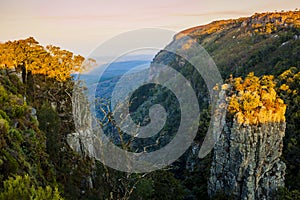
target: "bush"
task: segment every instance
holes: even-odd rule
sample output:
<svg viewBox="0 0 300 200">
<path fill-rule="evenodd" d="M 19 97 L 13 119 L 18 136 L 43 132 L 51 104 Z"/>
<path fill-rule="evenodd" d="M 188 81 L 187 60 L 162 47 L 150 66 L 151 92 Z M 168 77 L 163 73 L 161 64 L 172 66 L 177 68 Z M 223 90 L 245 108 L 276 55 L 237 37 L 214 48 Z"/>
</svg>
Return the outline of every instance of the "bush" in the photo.
<svg viewBox="0 0 300 200">
<path fill-rule="evenodd" d="M 289 191 L 287 188 L 283 187 L 281 188 L 279 188 L 276 195 L 276 199 L 283 200 L 300 200 L 300 192 L 297 190 Z"/>
<path fill-rule="evenodd" d="M 0 194 L 0 200 L 15 199 L 20 199 L 45 200 L 61 200 L 63 199 L 60 195 L 57 188 L 52 189 L 49 185 L 44 188 L 40 187 L 41 186 L 36 187 L 32 182 L 29 176 L 25 175 L 24 177 L 20 176 L 16 176 L 15 178 L 10 177 L 8 180 L 4 181 L 4 188 L 2 192 Z"/>
</svg>

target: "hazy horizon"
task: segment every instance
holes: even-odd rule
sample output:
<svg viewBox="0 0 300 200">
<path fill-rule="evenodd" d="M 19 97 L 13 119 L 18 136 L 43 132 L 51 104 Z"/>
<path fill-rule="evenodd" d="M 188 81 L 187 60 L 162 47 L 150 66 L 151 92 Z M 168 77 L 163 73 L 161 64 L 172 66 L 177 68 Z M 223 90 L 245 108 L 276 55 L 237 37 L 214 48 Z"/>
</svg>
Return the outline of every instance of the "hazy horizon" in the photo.
<svg viewBox="0 0 300 200">
<path fill-rule="evenodd" d="M 198 0 L 175 1 L 171 0 L 160 1 L 156 0 L 148 1 L 142 1 L 134 0 L 126 1 L 111 0 L 113 1 L 93 0 L 61 1 L 55 0 L 46 2 L 34 0 L 25 1 L 7 0 L 1 0 L 0 16 L 1 16 L 0 24 L 2 28 L 0 35 L 0 41 L 15 40 L 32 36 L 38 40 L 42 45 L 52 44 L 82 55 L 86 56 L 101 43 L 114 36 L 124 32 L 141 28 L 158 28 L 169 29 L 177 32 L 192 27 L 209 23 L 215 20 L 244 17 L 249 16 L 257 12 L 268 12 L 286 10 L 295 10 L 299 4 L 298 0 L 283 1 L 279 0 L 268 0 L 264 1 L 256 0 L 247 3 L 236 0 L 229 1 L 217 0 L 206 1 Z"/>
</svg>

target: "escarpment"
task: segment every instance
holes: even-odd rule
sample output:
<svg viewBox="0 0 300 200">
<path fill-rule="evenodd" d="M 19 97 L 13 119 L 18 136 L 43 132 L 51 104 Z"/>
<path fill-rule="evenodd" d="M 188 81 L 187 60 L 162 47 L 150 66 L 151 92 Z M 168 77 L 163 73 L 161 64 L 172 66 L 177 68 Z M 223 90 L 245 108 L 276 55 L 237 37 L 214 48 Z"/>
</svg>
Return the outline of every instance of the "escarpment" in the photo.
<svg viewBox="0 0 300 200">
<path fill-rule="evenodd" d="M 231 87 L 228 91 L 228 112 L 227 120 L 220 137 L 214 148 L 213 158 L 208 185 L 208 194 L 212 197 L 221 193 L 232 199 L 274 199 L 278 187 L 284 187 L 285 163 L 280 160 L 283 146 L 283 140 L 286 125 L 284 116 L 286 107 L 282 100 L 278 98 L 274 88 L 273 76 L 265 76 L 259 79 L 250 73 L 244 80 L 237 78 L 230 83 Z"/>
</svg>

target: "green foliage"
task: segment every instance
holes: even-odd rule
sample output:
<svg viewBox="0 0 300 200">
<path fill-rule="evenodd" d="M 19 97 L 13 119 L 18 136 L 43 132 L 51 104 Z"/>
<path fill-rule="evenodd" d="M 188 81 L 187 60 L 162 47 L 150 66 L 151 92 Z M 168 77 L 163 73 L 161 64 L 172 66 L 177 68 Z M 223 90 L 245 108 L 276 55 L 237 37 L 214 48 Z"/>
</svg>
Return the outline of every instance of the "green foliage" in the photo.
<svg viewBox="0 0 300 200">
<path fill-rule="evenodd" d="M 243 18 L 236 20 L 217 21 L 202 27 L 197 27 L 183 32 L 191 37 L 197 39 L 199 43 L 203 46 L 214 59 L 224 79 L 229 78 L 230 73 L 236 77 L 240 76 L 244 77 L 253 70 L 257 76 L 272 74 L 277 76 L 290 66 L 299 66 L 299 48 L 300 40 L 293 38 L 300 33 L 299 29 L 294 26 L 287 26 L 283 20 L 279 23 L 274 21 L 273 16 L 274 13 L 261 13 L 248 18 Z M 286 18 L 288 16 L 292 16 L 295 25 L 299 16 L 299 12 L 287 12 L 285 13 L 280 13 L 278 17 Z M 251 26 L 261 26 L 261 30 L 254 32 L 259 28 Z M 206 30 L 214 30 L 208 32 Z"/>
<path fill-rule="evenodd" d="M 164 170 L 160 170 L 145 174 L 129 174 L 117 171 L 113 169 L 107 167 L 101 163 L 97 161 L 96 164 L 96 170 L 94 176 L 94 188 L 93 195 L 90 196 L 90 198 L 95 199 L 124 199 L 137 200 L 160 199 L 184 199 L 184 191 L 182 186 L 178 180 L 174 176 L 174 174 L 169 171 Z"/>
<path fill-rule="evenodd" d="M 276 195 L 276 199 L 283 200 L 300 200 L 300 191 L 298 190 L 294 190 L 290 191 L 285 187 L 281 188 L 278 188 L 278 190 Z"/>
<path fill-rule="evenodd" d="M 9 130 L 9 136 L 10 138 L 15 140 L 17 144 L 21 144 L 21 143 L 24 139 L 22 134 L 19 130 L 12 128 Z"/>
<path fill-rule="evenodd" d="M 184 198 L 184 192 L 183 188 L 178 180 L 174 178 L 174 175 L 170 172 L 162 170 L 160 171 L 153 172 L 153 174 L 151 177 L 154 181 L 154 189 L 155 193 L 153 194 L 152 199 L 162 200 L 167 199 L 179 200 Z"/>
<path fill-rule="evenodd" d="M 151 199 L 153 196 L 155 192 L 154 188 L 154 184 L 155 184 L 154 180 L 145 178 L 143 179 L 142 179 L 137 183 L 136 188 L 133 195 L 132 194 L 132 199 Z"/>
<path fill-rule="evenodd" d="M 233 199 L 233 197 L 231 197 L 221 192 L 219 192 L 210 199 L 215 200 L 224 200 Z"/>
<path fill-rule="evenodd" d="M 0 86 L 0 103 L 3 104 L 9 100 L 9 98 L 8 94 L 5 89 L 1 84 Z"/>
<path fill-rule="evenodd" d="M 0 133 L 2 134 L 6 134 L 7 133 L 9 128 L 9 124 L 7 120 L 3 119 L 0 119 Z"/>
<path fill-rule="evenodd" d="M 300 73 L 299 68 L 292 67 L 284 72 L 278 77 L 278 92 L 283 100 L 287 103 L 286 118 L 286 134 L 284 138 L 283 155 L 283 159 L 287 166 L 287 170 L 285 183 L 286 187 L 294 190 L 300 188 L 300 174 L 299 170 L 300 166 L 299 154 L 300 150 L 300 106 L 300 95 L 299 97 L 300 89 Z"/>
<path fill-rule="evenodd" d="M 13 106 L 12 107 L 12 111 L 11 109 L 12 115 L 11 113 L 12 117 L 20 118 L 19 117 L 23 116 L 27 108 L 25 106 L 15 105 Z"/>
<path fill-rule="evenodd" d="M 2 110 L 0 110 L 0 119 L 6 119 L 4 120 L 9 121 L 9 117 L 7 116 L 6 112 L 5 112 Z"/>
<path fill-rule="evenodd" d="M 63 200 L 63 199 L 60 195 L 57 188 L 53 188 L 49 186 L 47 186 L 43 188 L 39 186 L 37 187 L 32 180 L 28 175 L 24 175 L 26 176 L 17 176 L 14 178 L 10 177 L 8 180 L 4 181 L 4 187 L 2 191 L 0 193 L 0 199 L 2 200 L 15 199 L 20 199 L 45 200 Z"/>
<path fill-rule="evenodd" d="M 92 164 L 91 160 L 87 157 L 82 157 L 75 152 L 70 148 L 66 142 L 66 133 L 73 131 L 69 126 L 69 122 L 63 122 L 59 116 L 58 110 L 55 111 L 47 102 L 38 109 L 37 115 L 39 123 L 39 127 L 46 135 L 46 150 L 53 165 L 56 171 L 56 177 L 64 187 L 64 194 L 66 198 L 73 199 L 79 197 L 83 191 L 89 190 L 89 184 L 87 178 L 90 176 L 92 168 Z M 69 113 L 64 110 L 63 111 L 64 114 Z M 72 176 L 67 176 L 67 174 L 72 174 Z M 82 194 L 88 196 L 89 194 Z"/>
<path fill-rule="evenodd" d="M 38 128 L 36 122 L 30 112 L 29 106 L 25 105 L 22 96 L 18 91 L 21 87 L 18 79 L 16 79 L 14 75 L 4 74 L 0 73 L 1 78 L 0 81 L 0 101 L 2 101 L 0 105 L 0 144 L 1 148 L 0 155 L 0 173 L 1 171 L 0 182 L 1 182 L 13 175 L 21 175 L 25 173 L 34 178 L 37 183 L 44 185 L 55 185 L 55 181 L 53 179 L 53 174 L 51 171 L 51 166 L 47 160 L 48 156 L 45 151 L 45 138 Z M 11 85 L 16 85 L 15 89 L 11 90 Z"/>
<path fill-rule="evenodd" d="M 60 160 L 59 155 L 61 145 L 60 143 L 62 135 L 60 133 L 61 123 L 60 118 L 59 118 L 57 113 L 53 110 L 49 104 L 46 104 L 42 106 L 42 107 L 38 112 L 39 128 L 46 133 L 47 140 L 46 141 L 47 152 L 49 153 L 51 160 L 55 161 L 56 163 L 59 158 Z"/>
<path fill-rule="evenodd" d="M 17 161 L 9 152 L 5 150 L 1 150 L 1 159 L 4 161 L 1 167 L 3 169 L 0 171 L 4 171 L 5 173 L 5 175 L 11 174 L 15 174 L 19 168 L 20 167 Z"/>
</svg>

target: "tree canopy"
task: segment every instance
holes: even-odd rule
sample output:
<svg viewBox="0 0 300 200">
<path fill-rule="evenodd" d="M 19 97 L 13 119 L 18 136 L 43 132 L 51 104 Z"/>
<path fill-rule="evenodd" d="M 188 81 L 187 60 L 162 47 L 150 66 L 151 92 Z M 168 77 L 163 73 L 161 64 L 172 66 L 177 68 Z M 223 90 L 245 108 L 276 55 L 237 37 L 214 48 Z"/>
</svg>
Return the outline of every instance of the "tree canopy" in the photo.
<svg viewBox="0 0 300 200">
<path fill-rule="evenodd" d="M 285 121 L 285 116 L 286 106 L 281 98 L 278 97 L 275 88 L 274 76 L 270 75 L 266 75 L 260 78 L 256 77 L 254 73 L 250 73 L 244 80 L 241 78 L 235 78 L 233 81 L 233 90 L 230 99 L 228 109 L 230 113 L 236 115 L 237 119 L 239 123 L 254 124 L 270 122 L 276 122 Z"/>
<path fill-rule="evenodd" d="M 83 65 L 85 61 L 89 61 L 94 62 L 91 58 L 86 60 L 83 56 L 79 55 L 75 55 L 71 52 L 52 45 L 44 47 L 37 42 L 33 37 L 28 37 L 30 38 L 20 40 L 10 41 L 4 43 L 0 43 L 0 69 L 14 69 L 18 72 L 22 72 L 22 76 L 26 76 L 29 71 L 33 74 L 39 74 L 44 75 L 50 78 L 54 78 L 59 81 L 64 81 L 69 78 L 72 73 L 76 72 L 80 72 L 84 69 Z"/>
</svg>

